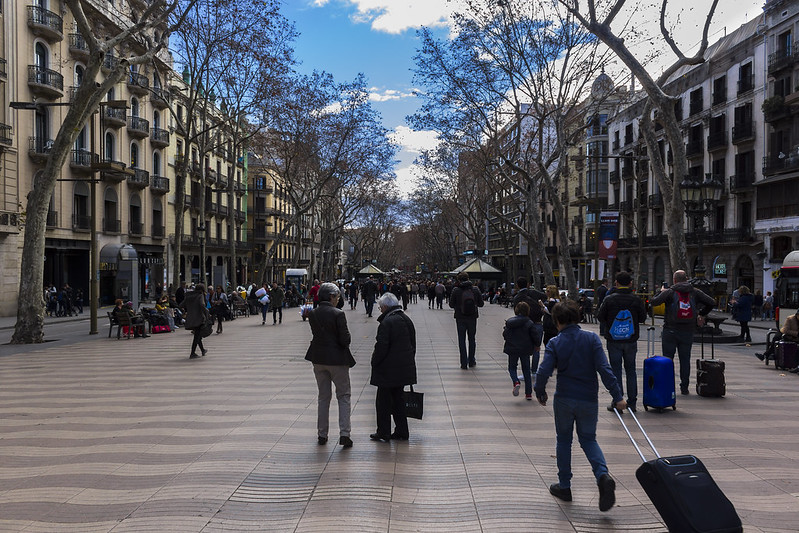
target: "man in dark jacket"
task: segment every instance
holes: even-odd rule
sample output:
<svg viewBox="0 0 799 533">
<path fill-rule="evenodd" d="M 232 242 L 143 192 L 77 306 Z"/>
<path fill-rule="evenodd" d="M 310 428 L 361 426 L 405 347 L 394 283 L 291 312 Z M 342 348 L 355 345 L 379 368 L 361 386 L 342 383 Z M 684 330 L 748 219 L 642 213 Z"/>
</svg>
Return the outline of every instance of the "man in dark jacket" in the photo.
<svg viewBox="0 0 799 533">
<path fill-rule="evenodd" d="M 702 291 L 694 288 L 688 281 L 684 270 L 676 270 L 673 276 L 673 285 L 669 288 L 663 287 L 660 293 L 651 300 L 651 305 L 655 307 L 665 302 L 666 306 L 662 336 L 662 345 L 663 355 L 673 359 L 676 351 L 679 355 L 680 367 L 680 384 L 681 394 L 688 395 L 691 369 L 691 351 L 695 329 L 697 325 L 704 325 L 704 317 L 715 307 L 715 300 Z M 685 300 L 690 301 L 690 308 L 686 308 Z M 690 315 L 690 318 L 682 318 L 681 315 Z"/>
<path fill-rule="evenodd" d="M 202 356 L 206 356 L 207 352 L 202 343 L 203 333 L 203 329 L 210 320 L 210 316 L 207 307 L 205 288 L 204 284 L 198 284 L 193 291 L 186 293 L 184 301 L 184 307 L 186 311 L 185 324 L 185 328 L 193 332 L 193 340 L 190 354 L 190 358 L 195 358 L 199 357 L 196 351 L 197 347 L 200 348 Z"/>
<path fill-rule="evenodd" d="M 371 317 L 372 315 L 374 305 L 377 292 L 377 286 L 371 275 L 361 288 L 361 295 L 364 302 L 365 309 L 367 316 Z"/>
<path fill-rule="evenodd" d="M 637 343 L 640 333 L 639 324 L 645 323 L 647 316 L 645 306 L 639 297 L 634 294 L 631 288 L 631 275 L 627 272 L 622 271 L 616 275 L 615 284 L 615 290 L 606 296 L 597 313 L 598 321 L 606 339 L 609 360 L 623 396 L 624 390 L 622 375 L 622 365 L 626 376 L 627 396 L 627 407 L 632 411 L 636 412 L 637 388 L 636 360 L 637 350 Z M 608 410 L 612 411 L 613 407 L 609 405 Z"/>
<path fill-rule="evenodd" d="M 341 294 L 339 288 L 333 283 L 322 283 L 318 291 L 319 304 L 308 316 L 313 336 L 305 358 L 313 363 L 314 373 L 318 387 L 318 417 L 317 422 L 318 442 L 321 446 L 327 443 L 329 427 L 329 408 L 332 396 L 330 384 L 335 384 L 338 407 L 340 435 L 339 444 L 346 448 L 352 447 L 353 443 L 350 437 L 351 429 L 350 416 L 351 408 L 350 401 L 351 393 L 349 369 L 356 364 L 350 350 L 351 336 L 347 326 L 346 314 L 335 307 Z"/>
<path fill-rule="evenodd" d="M 376 406 L 377 431 L 369 436 L 373 440 L 387 443 L 390 439 L 408 440 L 409 434 L 407 419 L 405 414 L 403 390 L 406 385 L 416 384 L 416 372 L 415 357 L 416 345 L 415 328 L 412 321 L 403 311 L 396 296 L 391 293 L 385 293 L 378 302 L 381 313 L 377 320 L 380 324 L 377 331 L 376 341 L 371 361 L 372 370 L 370 384 L 377 387 Z M 391 419 L 393 415 L 395 430 L 391 433 Z"/>
<path fill-rule="evenodd" d="M 479 315 L 478 308 L 484 305 L 482 296 L 477 288 L 473 287 L 467 272 L 462 272 L 457 275 L 458 286 L 453 288 L 449 302 L 449 306 L 454 309 L 454 316 L 457 328 L 461 368 L 465 369 L 476 366 L 475 352 L 477 347 L 475 338 L 477 321 Z M 468 303 L 469 296 L 463 297 L 466 290 L 473 294 L 473 305 Z M 468 355 L 466 345 L 466 340 L 467 334 L 469 340 Z"/>
</svg>

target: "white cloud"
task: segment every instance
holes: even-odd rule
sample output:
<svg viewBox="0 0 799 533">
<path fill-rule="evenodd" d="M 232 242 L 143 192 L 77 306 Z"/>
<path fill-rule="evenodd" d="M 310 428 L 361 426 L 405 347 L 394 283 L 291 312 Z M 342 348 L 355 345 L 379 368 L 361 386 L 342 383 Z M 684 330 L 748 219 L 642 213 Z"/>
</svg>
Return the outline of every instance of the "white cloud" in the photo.
<svg viewBox="0 0 799 533">
<path fill-rule="evenodd" d="M 414 97 L 416 95 L 411 91 L 403 92 L 398 90 L 390 89 L 382 89 L 375 87 L 371 87 L 369 90 L 369 100 L 373 102 L 382 102 Z"/>
<path fill-rule="evenodd" d="M 399 167 L 395 169 L 396 183 L 401 195 L 405 198 L 408 198 L 413 191 L 417 188 L 419 168 L 412 164 L 411 166 Z"/>
<path fill-rule="evenodd" d="M 357 8 L 357 13 L 352 17 L 355 22 L 370 24 L 373 30 L 394 34 L 398 34 L 409 29 L 414 29 L 422 26 L 435 27 L 444 27 L 449 26 L 451 13 L 457 9 L 458 2 L 447 0 L 348 0 Z M 323 5 L 329 0 L 316 0 L 317 5 Z"/>
<path fill-rule="evenodd" d="M 396 127 L 390 138 L 404 150 L 413 154 L 420 154 L 423 150 L 435 148 L 438 143 L 435 132 L 431 131 L 415 131 L 404 125 L 401 125 Z"/>
</svg>

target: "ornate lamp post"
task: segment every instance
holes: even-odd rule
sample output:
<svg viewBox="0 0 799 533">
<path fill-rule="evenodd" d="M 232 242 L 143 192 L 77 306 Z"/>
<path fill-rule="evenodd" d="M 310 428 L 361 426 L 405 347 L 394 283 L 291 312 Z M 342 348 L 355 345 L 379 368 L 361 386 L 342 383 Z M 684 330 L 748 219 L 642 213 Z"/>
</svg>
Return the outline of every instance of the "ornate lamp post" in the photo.
<svg viewBox="0 0 799 533">
<path fill-rule="evenodd" d="M 205 259 L 206 255 L 205 252 L 205 236 L 206 228 L 204 224 L 200 223 L 197 227 L 197 232 L 199 237 L 200 259 L 200 268 L 199 270 L 200 274 L 200 278 L 199 283 L 202 283 L 207 286 L 206 274 L 205 267 Z"/>
<path fill-rule="evenodd" d="M 704 231 L 704 219 L 712 214 L 721 197 L 724 186 L 722 182 L 710 174 L 706 174 L 703 181 L 698 177 L 686 176 L 683 181 L 679 184 L 681 197 L 685 206 L 685 211 L 694 218 L 694 229 L 698 234 Z M 703 263 L 703 239 L 699 234 L 698 242 L 698 254 L 697 265 L 694 270 L 694 280 L 691 284 L 706 286 L 710 284 L 705 278 L 706 269 Z"/>
</svg>

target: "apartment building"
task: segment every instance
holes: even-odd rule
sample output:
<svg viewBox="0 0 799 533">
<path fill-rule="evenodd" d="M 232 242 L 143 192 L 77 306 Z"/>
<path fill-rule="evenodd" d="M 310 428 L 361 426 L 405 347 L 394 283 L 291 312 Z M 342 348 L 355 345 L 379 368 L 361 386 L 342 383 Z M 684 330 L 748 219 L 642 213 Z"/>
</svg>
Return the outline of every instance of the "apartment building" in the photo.
<svg viewBox="0 0 799 533">
<path fill-rule="evenodd" d="M 674 180 L 676 184 L 696 183 L 714 183 L 721 192 L 720 199 L 706 203 L 706 212 L 700 216 L 690 212 L 686 215 L 685 230 L 691 267 L 705 266 L 707 279 L 712 282 L 714 292 L 723 296 L 744 283 L 753 290 L 772 290 L 771 275 L 763 275 L 764 261 L 762 234 L 773 230 L 774 222 L 762 222 L 763 229 L 756 234 L 755 198 L 760 196 L 761 184 L 771 170 L 763 157 L 767 139 L 775 137 L 767 124 L 758 120 L 764 97 L 766 56 L 763 21 L 759 19 L 745 24 L 708 47 L 704 64 L 684 68 L 675 73 L 666 91 L 681 96 L 675 105 L 675 112 L 685 135 L 688 176 Z M 611 151 L 609 185 L 609 209 L 617 210 L 620 217 L 618 259 L 612 265 L 612 271 L 628 270 L 638 274 L 639 283 L 651 289 L 664 281 L 670 282 L 671 268 L 663 220 L 663 197 L 649 167 L 645 144 L 640 134 L 638 119 L 642 111 L 642 100 L 621 108 L 610 120 Z M 658 148 L 672 173 L 673 156 L 661 132 Z M 663 129 L 654 115 L 655 132 Z M 764 160 L 762 170 L 756 163 Z"/>
</svg>

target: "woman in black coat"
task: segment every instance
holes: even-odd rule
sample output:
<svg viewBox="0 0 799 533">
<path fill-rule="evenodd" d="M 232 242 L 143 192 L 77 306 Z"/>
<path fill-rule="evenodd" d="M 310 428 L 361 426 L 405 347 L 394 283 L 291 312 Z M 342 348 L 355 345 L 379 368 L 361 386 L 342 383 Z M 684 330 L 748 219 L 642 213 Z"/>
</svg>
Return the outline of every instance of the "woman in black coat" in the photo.
<svg viewBox="0 0 799 533">
<path fill-rule="evenodd" d="M 204 284 L 198 284 L 193 291 L 186 293 L 183 305 L 186 311 L 185 324 L 186 329 L 193 331 L 193 339 L 190 358 L 197 358 L 196 348 L 199 347 L 203 357 L 208 353 L 202 342 L 202 333 L 204 325 L 210 322 L 210 315 L 207 306 L 205 288 Z"/>
<path fill-rule="evenodd" d="M 403 394 L 404 386 L 416 384 L 416 374 L 415 355 L 416 347 L 415 328 L 412 321 L 403 311 L 398 299 L 394 294 L 387 292 L 378 301 L 381 312 L 375 346 L 371 361 L 372 369 L 370 383 L 377 387 L 376 406 L 377 432 L 369 436 L 373 440 L 388 443 L 390 439 L 408 440 L 409 432 Z M 395 430 L 391 433 L 391 419 L 393 415 Z"/>
</svg>

